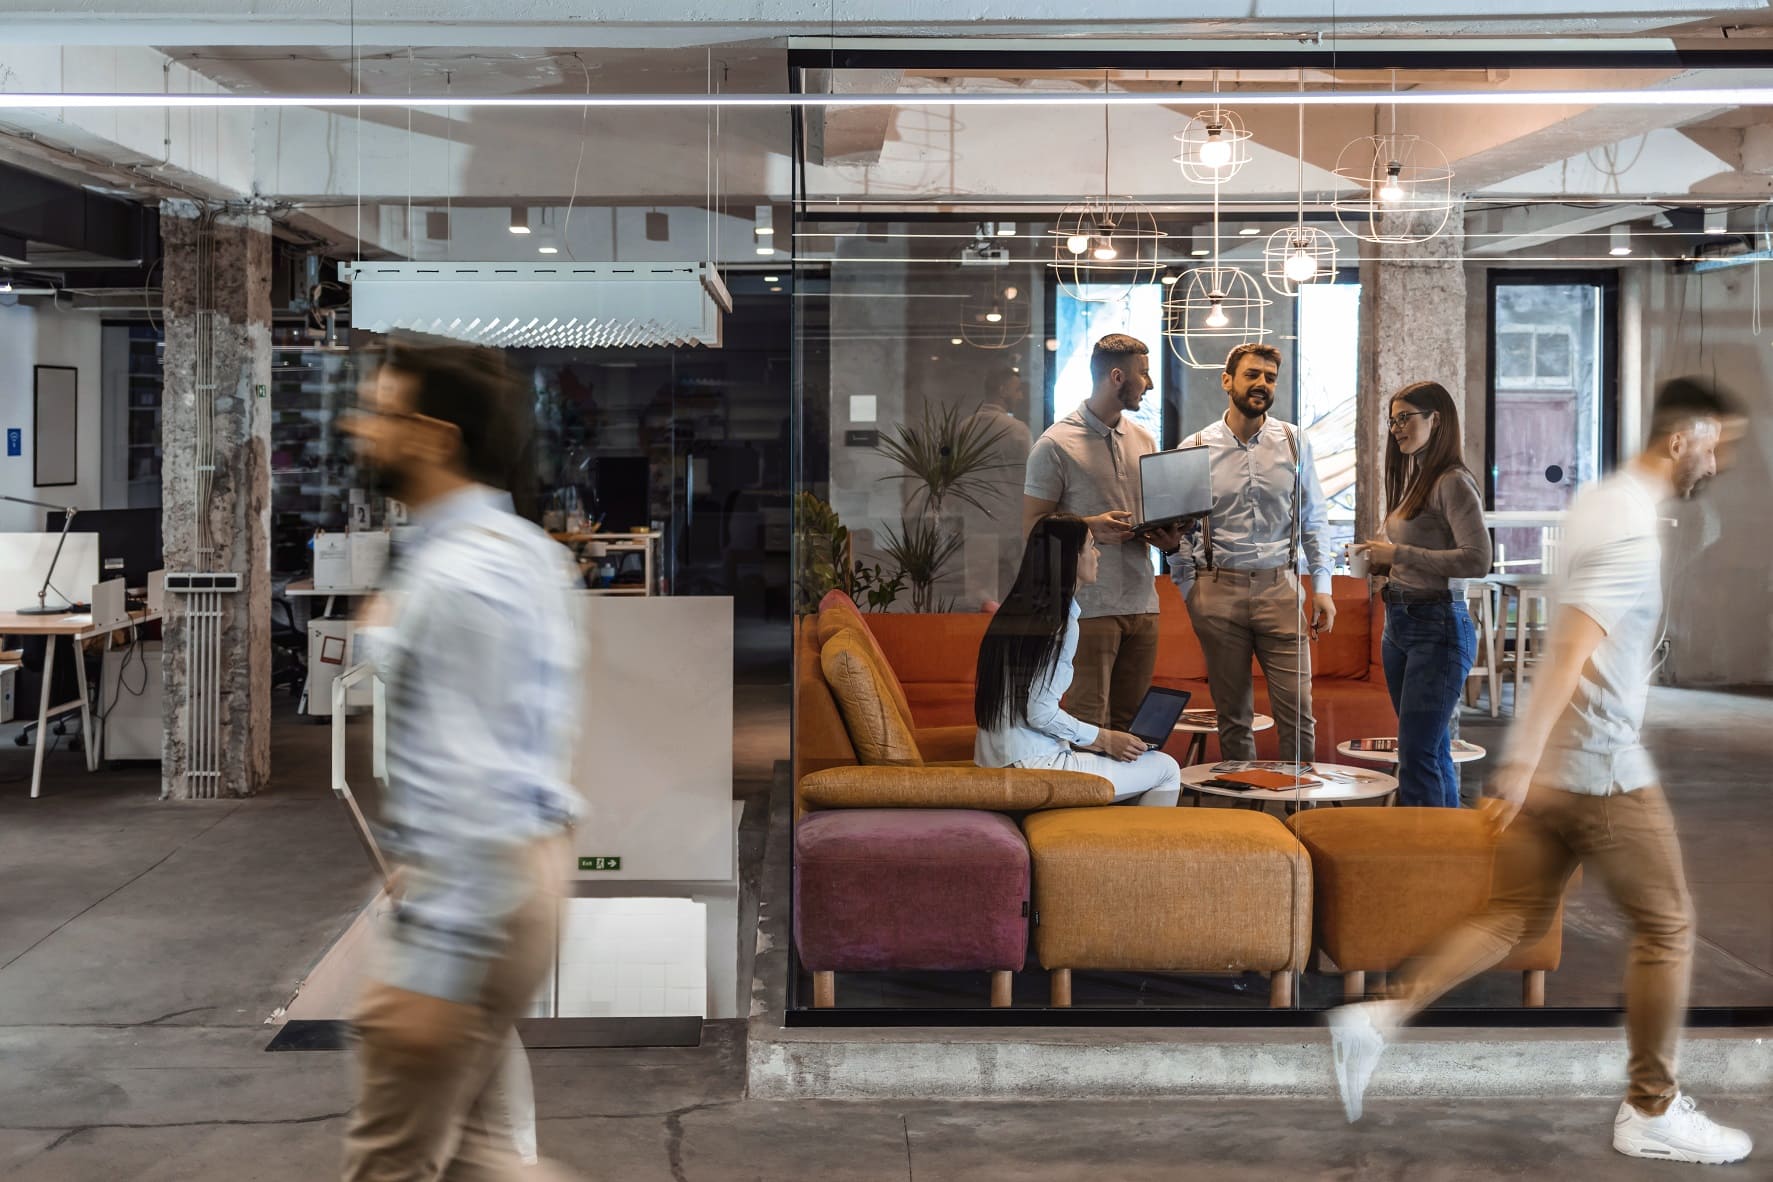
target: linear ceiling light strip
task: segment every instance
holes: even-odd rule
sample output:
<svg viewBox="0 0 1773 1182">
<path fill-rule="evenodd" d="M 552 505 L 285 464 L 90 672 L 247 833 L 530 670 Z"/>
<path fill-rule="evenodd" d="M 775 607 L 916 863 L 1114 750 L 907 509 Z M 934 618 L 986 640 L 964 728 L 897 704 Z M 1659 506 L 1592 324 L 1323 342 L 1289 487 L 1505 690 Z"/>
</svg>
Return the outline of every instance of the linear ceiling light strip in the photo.
<svg viewBox="0 0 1773 1182">
<path fill-rule="evenodd" d="M 289 95 L 114 93 L 0 93 L 0 109 L 161 108 L 276 108 L 280 107 L 423 108 L 583 108 L 756 107 L 775 108 L 1028 106 L 1032 107 L 1173 106 L 1214 101 L 1211 92 L 1015 92 L 993 93 L 922 91 L 886 94 L 559 94 L 507 96 Z M 1649 90 L 1443 91 L 1322 91 L 1309 93 L 1303 100 L 1307 106 L 1537 106 L 1541 105 L 1655 107 L 1773 106 L 1773 85 Z M 1235 96 L 1239 106 L 1290 106 L 1302 101 L 1294 92 L 1240 91 Z"/>
</svg>

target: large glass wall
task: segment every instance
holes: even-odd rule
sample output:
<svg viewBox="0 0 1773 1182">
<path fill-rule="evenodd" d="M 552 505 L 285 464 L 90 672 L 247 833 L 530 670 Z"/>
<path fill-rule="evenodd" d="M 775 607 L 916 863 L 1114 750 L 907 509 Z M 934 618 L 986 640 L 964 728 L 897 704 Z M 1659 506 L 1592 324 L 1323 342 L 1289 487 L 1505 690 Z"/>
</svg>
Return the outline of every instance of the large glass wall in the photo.
<svg viewBox="0 0 1773 1182">
<path fill-rule="evenodd" d="M 1505 184 L 1450 209 L 1437 245 L 1366 242 L 1335 209 L 1345 185 L 1308 135 L 1301 165 L 1292 122 L 1261 121 L 1247 173 L 1214 192 L 1174 173 L 1181 114 L 1139 107 L 1101 111 L 921 106 L 888 113 L 880 149 L 837 160 L 817 154 L 846 115 L 806 113 L 794 224 L 796 971 L 790 998 L 807 1022 L 879 1021 L 883 1010 L 1023 1011 L 1016 1020 L 1067 1021 L 1066 1010 L 1188 1011 L 1187 1021 L 1382 994 L 1415 954 L 1485 902 L 1495 835 L 1478 806 L 1546 660 L 1557 598 L 1552 557 L 1572 501 L 1638 448 L 1657 382 L 1709 363 L 1694 341 L 1750 331 L 1748 290 L 1687 269 L 1696 232 L 1641 230 L 1639 257 L 1621 263 L 1606 228 L 1517 201 Z M 1114 413 L 1088 366 L 1093 344 L 1113 331 L 1145 342 L 1151 391 L 1079 438 L 1112 451 L 1138 428 L 1164 451 L 1205 430 L 1219 451 L 1209 479 L 1217 565 L 1206 565 L 1203 527 L 1186 542 L 1197 575 L 1182 579 L 1148 546 L 1156 604 L 1084 614 L 1059 702 L 1063 712 L 1091 710 L 1079 670 L 1103 657 L 1099 615 L 1154 630 L 1155 657 L 1131 693 L 1191 695 L 1173 729 L 1155 738 L 1183 779 L 1178 808 L 1141 808 L 1137 790 L 1073 800 L 976 726 L 982 655 L 1030 608 L 1010 592 L 1022 567 L 1044 440 L 1086 405 Z M 1773 815 L 1739 788 L 1759 741 L 1728 744 L 1746 763 L 1692 766 L 1692 734 L 1719 735 L 1708 711 L 1757 700 L 1670 687 L 1682 653 L 1709 651 L 1694 585 L 1674 595 L 1644 736 L 1671 779 L 1692 770 L 1677 812 L 1702 913 L 1693 1000 L 1703 1010 L 1773 1003 L 1773 958 L 1751 932 L 1773 930 L 1764 899 L 1743 906 L 1708 866 L 1760 864 L 1752 846 Z M 1385 563 L 1348 563 L 1359 522 L 1387 519 L 1383 471 L 1395 407 L 1366 367 L 1443 383 L 1464 421 L 1464 462 L 1481 484 L 1488 563 L 1440 577 L 1418 601 Z M 1437 1001 L 1444 1010 L 1526 1011 L 1529 1023 L 1617 1021 L 1621 919 L 1599 874 L 1569 882 L 1553 929 L 1500 970 L 1476 975 Z M 1448 808 L 1410 806 L 1398 744 L 1439 745 L 1398 720 L 1418 705 L 1386 655 L 1407 643 L 1407 624 L 1437 610 L 1476 641 L 1469 673 L 1445 708 Z M 1211 359 L 1246 341 L 1274 348 L 1278 373 L 1261 422 L 1238 407 L 1247 382 Z M 1335 252 L 1311 283 L 1288 285 L 1266 247 L 1302 225 L 1322 231 Z M 1103 192 L 1131 192 L 1150 214 L 1149 235 L 1079 233 L 1077 215 Z M 1745 505 L 1731 498 L 1682 511 L 1671 554 L 1723 536 Z M 1285 623 L 1243 624 L 1242 676 L 1227 673 L 1226 619 L 1259 609 L 1260 587 L 1287 581 Z M 987 846 L 1022 858 L 1027 886 L 992 923 Z M 1189 275 L 1237 269 L 1213 308 L 1187 296 Z M 839 71 L 808 71 L 807 89 L 869 89 Z M 1110 71 L 1091 84 L 1135 93 L 1153 79 Z M 1760 362 L 1725 365 L 1726 385 L 1761 382 Z M 1062 88 L 1067 79 L 990 70 L 991 77 Z M 1095 754 L 1081 731 L 1054 745 L 1068 758 Z M 1263 442 L 1299 457 L 1261 472 Z M 1434 114 L 1419 129 L 1449 135 L 1461 122 Z M 908 89 L 966 84 L 924 71 Z M 1635 305 L 1619 297 L 1623 267 L 1634 268 Z M 1233 324 L 1194 334 L 1222 304 Z M 1264 528 L 1278 549 L 1238 550 Z M 1334 623 L 1314 597 L 1321 566 Z M 971 775 L 1002 769 L 986 794 Z M 1252 770 L 1276 788 L 1237 785 Z M 1432 898 L 1435 918 L 1402 904 Z M 1200 866 L 1235 867 L 1208 883 Z"/>
</svg>

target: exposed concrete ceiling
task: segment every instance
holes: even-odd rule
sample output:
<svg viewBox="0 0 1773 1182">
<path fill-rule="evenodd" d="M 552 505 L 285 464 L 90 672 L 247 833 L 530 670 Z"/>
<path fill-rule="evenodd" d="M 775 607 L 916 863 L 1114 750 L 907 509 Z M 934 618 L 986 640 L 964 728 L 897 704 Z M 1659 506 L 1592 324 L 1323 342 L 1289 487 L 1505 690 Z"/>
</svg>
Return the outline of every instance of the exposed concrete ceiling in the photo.
<svg viewBox="0 0 1773 1182">
<path fill-rule="evenodd" d="M 0 42 L 0 79 L 7 90 L 310 93 L 440 94 L 780 92 L 789 88 L 785 39 L 833 36 L 860 46 L 946 50 L 1004 45 L 1126 48 L 1307 38 L 1389 45 L 1424 37 L 1445 48 L 1464 38 L 1645 38 L 1773 45 L 1768 0 L 1698 5 L 1632 0 L 1527 0 L 1431 5 L 1402 0 L 1198 0 L 1179 18 L 1172 0 L 1120 0 L 1106 19 L 1101 5 L 1037 0 L 959 5 L 932 0 L 750 4 L 742 21 L 704 0 L 613 0 L 590 13 L 581 0 L 514 0 L 490 15 L 482 0 L 256 0 L 244 15 L 238 0 L 141 0 L 126 7 L 83 0 L 24 0 L 11 6 Z M 382 110 L 282 109 L 251 111 L 41 111 L 0 115 L 0 157 L 146 198 L 176 192 L 220 200 L 259 195 L 297 206 L 283 216 L 333 240 L 356 239 L 359 201 L 372 210 L 360 249 L 409 249 L 410 221 L 386 222 L 376 210 L 404 202 L 697 206 L 713 187 L 732 205 L 786 199 L 792 191 L 791 119 L 779 110 L 726 111 L 716 120 L 703 110 Z M 1773 136 L 1753 114 L 1712 107 L 1576 107 L 1416 108 L 1398 114 L 1399 129 L 1423 135 L 1448 155 L 1461 193 L 1571 198 L 1616 193 L 1753 197 L 1773 192 Z M 1051 206 L 1103 187 L 1102 111 L 869 107 L 815 111 L 806 118 L 806 193 L 838 205 L 881 206 L 956 203 Z M 1326 200 L 1341 183 L 1332 173 L 1344 144 L 1389 124 L 1384 108 L 1311 108 L 1302 155 L 1295 112 L 1279 107 L 1246 110 L 1255 159 L 1222 195 L 1234 209 L 1285 209 L 1299 193 L 1300 156 L 1309 199 Z M 1177 175 L 1172 136 L 1193 110 L 1155 105 L 1112 113 L 1111 189 L 1172 207 L 1210 199 Z M 810 88 L 875 93 L 1102 86 L 1100 72 L 968 69 L 846 69 L 806 79 Z M 1505 90 L 1676 85 L 1690 79 L 1669 69 L 1608 71 L 1447 68 L 1399 73 L 1398 86 Z M 1113 70 L 1108 84 L 1125 90 L 1204 89 L 1210 70 Z M 1290 86 L 1294 72 L 1243 68 L 1218 73 L 1229 105 L 1240 89 Z M 1310 68 L 1306 85 L 1372 88 L 1392 77 L 1386 71 Z"/>
</svg>

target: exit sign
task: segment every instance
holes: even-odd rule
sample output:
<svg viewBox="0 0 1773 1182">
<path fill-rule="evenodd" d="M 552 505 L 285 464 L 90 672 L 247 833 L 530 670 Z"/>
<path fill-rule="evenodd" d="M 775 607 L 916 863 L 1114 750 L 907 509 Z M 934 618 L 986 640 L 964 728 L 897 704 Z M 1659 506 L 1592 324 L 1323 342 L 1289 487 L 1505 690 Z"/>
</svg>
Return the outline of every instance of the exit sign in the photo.
<svg viewBox="0 0 1773 1182">
<path fill-rule="evenodd" d="M 578 870 L 583 871 L 619 871 L 621 867 L 621 857 L 585 857 L 578 858 Z"/>
</svg>

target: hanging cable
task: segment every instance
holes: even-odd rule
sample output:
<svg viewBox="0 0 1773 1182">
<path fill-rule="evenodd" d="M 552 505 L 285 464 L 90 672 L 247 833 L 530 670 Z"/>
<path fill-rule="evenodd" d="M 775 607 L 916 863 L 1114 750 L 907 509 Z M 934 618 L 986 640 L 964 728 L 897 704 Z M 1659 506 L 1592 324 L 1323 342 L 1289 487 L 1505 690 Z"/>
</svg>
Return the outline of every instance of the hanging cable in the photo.
<svg viewBox="0 0 1773 1182">
<path fill-rule="evenodd" d="M 589 104 L 581 108 L 581 124 L 578 151 L 568 204 L 563 220 L 561 235 L 561 244 L 572 261 L 577 261 L 570 242 L 570 223 L 576 200 L 586 145 Z M 591 75 L 580 54 L 576 50 L 572 56 L 583 72 L 586 96 L 591 94 Z"/>
</svg>

